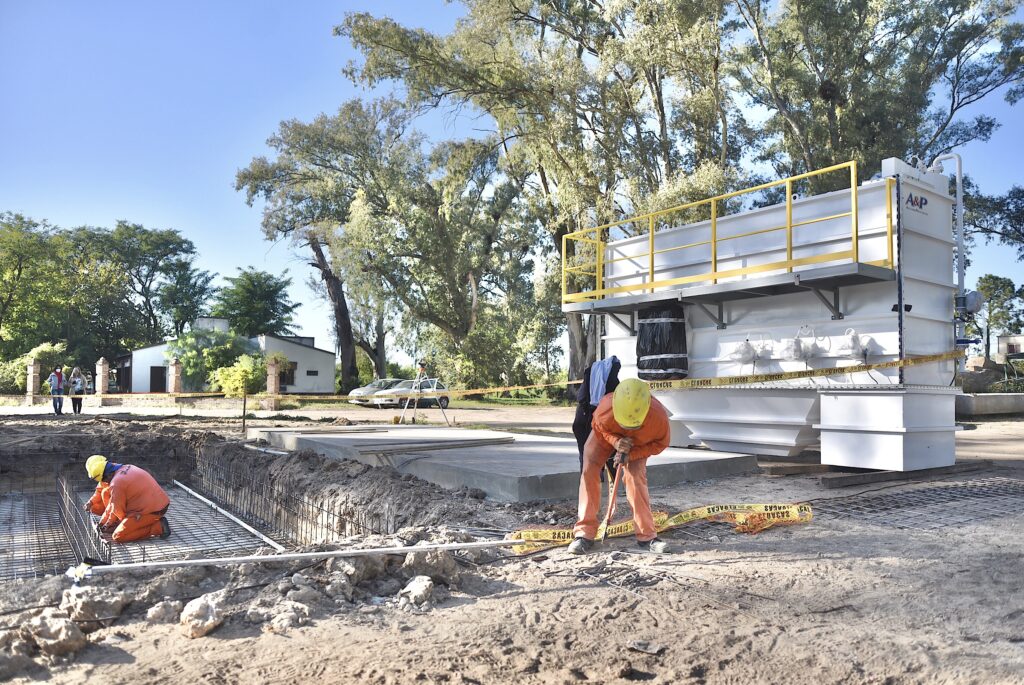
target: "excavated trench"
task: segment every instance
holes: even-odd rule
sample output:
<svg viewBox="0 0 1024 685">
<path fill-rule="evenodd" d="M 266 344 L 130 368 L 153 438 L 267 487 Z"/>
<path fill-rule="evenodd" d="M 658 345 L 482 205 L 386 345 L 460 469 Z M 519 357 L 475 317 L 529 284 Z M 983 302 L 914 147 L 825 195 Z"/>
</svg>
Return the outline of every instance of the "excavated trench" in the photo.
<svg viewBox="0 0 1024 685">
<path fill-rule="evenodd" d="M 355 535 L 394 533 L 407 526 L 451 525 L 492 526 L 507 512 L 495 512 L 490 504 L 467 498 L 385 468 L 374 468 L 356 462 L 333 460 L 308 452 L 285 454 L 259 450 L 209 433 L 126 424 L 59 434 L 48 434 L 39 439 L 8 439 L 0 451 L 0 581 L 56 574 L 83 560 L 112 564 L 185 558 L 234 556 L 341 541 Z M 104 453 L 110 460 L 142 466 L 154 475 L 171 498 L 168 516 L 172 532 L 170 539 L 118 544 L 105 542 L 95 530 L 97 518 L 83 509 L 94 488 L 84 473 L 84 460 L 92 453 Z"/>
</svg>

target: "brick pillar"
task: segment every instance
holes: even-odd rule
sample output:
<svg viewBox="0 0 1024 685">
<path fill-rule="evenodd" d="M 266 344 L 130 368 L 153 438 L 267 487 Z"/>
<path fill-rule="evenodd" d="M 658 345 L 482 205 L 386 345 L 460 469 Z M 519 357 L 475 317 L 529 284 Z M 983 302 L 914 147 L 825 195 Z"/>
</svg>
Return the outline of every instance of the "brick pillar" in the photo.
<svg viewBox="0 0 1024 685">
<path fill-rule="evenodd" d="M 267 362 L 267 394 L 273 396 L 280 395 L 280 372 L 278 363 L 273 360 Z M 280 403 L 279 399 L 272 397 L 260 401 L 261 408 L 269 410 L 275 410 L 279 409 Z"/>
<path fill-rule="evenodd" d="M 37 360 L 33 359 L 28 361 L 27 368 L 26 391 L 26 405 L 31 406 L 34 402 L 34 398 L 40 388 L 41 382 L 40 374 L 41 370 L 41 363 Z"/>
<path fill-rule="evenodd" d="M 182 385 L 182 366 L 180 360 L 177 358 L 173 358 L 169 365 L 169 372 L 168 393 L 179 393 L 183 392 Z"/>
<path fill-rule="evenodd" d="M 107 385 L 107 381 L 109 373 L 109 364 L 105 358 L 101 357 L 96 364 L 96 372 L 94 378 L 94 391 L 95 395 L 100 396 L 106 395 Z"/>
</svg>

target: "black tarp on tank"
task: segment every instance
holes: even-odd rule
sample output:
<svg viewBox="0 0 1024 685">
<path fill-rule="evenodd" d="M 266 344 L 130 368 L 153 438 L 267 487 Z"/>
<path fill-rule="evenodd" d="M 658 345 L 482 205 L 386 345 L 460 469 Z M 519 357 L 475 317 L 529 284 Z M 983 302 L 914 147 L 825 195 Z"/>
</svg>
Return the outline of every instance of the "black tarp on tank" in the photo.
<svg viewBox="0 0 1024 685">
<path fill-rule="evenodd" d="M 681 306 L 663 306 L 640 311 L 637 320 L 638 331 L 636 347 L 638 377 L 644 380 L 675 380 L 687 378 L 688 373 L 688 363 L 684 314 Z"/>
</svg>

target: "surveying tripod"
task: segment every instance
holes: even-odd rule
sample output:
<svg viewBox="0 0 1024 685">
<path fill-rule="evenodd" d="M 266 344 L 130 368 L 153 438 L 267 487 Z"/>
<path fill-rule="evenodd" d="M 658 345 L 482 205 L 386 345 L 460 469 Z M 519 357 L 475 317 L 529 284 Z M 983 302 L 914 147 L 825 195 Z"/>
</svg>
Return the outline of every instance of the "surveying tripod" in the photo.
<svg viewBox="0 0 1024 685">
<path fill-rule="evenodd" d="M 412 402 L 413 410 L 411 420 L 412 425 L 416 423 L 416 412 L 418 408 L 419 393 L 422 392 L 421 384 L 427 380 L 426 368 L 425 363 L 419 363 L 418 370 L 413 384 L 412 393 L 406 399 L 401 416 L 399 420 L 399 424 L 404 424 L 406 412 Z M 444 408 L 441 403 L 439 398 L 434 398 L 445 420 L 447 426 L 452 426 L 448 418 Z"/>
</svg>

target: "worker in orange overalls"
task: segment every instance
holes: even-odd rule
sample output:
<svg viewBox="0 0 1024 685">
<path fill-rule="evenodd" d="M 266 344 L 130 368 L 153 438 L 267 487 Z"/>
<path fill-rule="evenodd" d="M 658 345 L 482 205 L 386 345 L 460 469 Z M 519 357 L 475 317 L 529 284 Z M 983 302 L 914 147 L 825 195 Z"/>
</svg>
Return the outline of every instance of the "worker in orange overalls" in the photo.
<svg viewBox="0 0 1024 685">
<path fill-rule="evenodd" d="M 170 536 L 170 528 L 165 515 L 168 509 L 170 501 L 166 493 L 149 473 L 137 466 L 110 462 L 103 455 L 92 455 L 86 462 L 87 475 L 99 483 L 96 492 L 88 505 L 91 512 L 96 513 L 94 506 L 105 503 L 100 514 L 99 531 L 115 542 L 129 542 L 157 537 L 166 538 Z"/>
<path fill-rule="evenodd" d="M 667 552 L 667 544 L 658 538 L 651 508 L 647 483 L 646 464 L 648 458 L 665 450 L 670 444 L 669 414 L 662 404 L 651 396 L 649 384 L 636 378 L 621 381 L 614 392 L 603 397 L 593 415 L 592 432 L 584 446 L 583 463 L 579 489 L 578 521 L 574 527 L 575 538 L 567 550 L 575 555 L 591 551 L 598 531 L 598 513 L 601 496 L 600 473 L 610 455 L 616 454 L 616 465 L 621 461 L 624 465 L 624 478 L 628 502 L 632 506 L 637 541 L 641 549 L 658 554 Z"/>
</svg>

